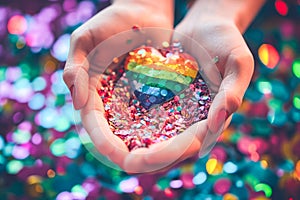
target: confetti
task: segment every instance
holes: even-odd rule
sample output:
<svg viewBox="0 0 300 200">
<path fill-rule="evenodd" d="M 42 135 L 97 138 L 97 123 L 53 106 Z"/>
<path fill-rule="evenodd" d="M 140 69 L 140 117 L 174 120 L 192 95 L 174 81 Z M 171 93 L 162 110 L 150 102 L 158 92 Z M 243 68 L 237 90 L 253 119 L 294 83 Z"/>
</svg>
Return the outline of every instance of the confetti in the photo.
<svg viewBox="0 0 300 200">
<path fill-rule="evenodd" d="M 208 87 L 199 73 L 197 62 L 190 56 L 179 51 L 168 46 L 158 51 L 152 47 L 147 46 L 135 49 L 129 53 L 125 61 L 114 74 L 104 74 L 100 81 L 102 86 L 99 91 L 99 95 L 101 96 L 104 103 L 105 115 L 112 131 L 123 140 L 130 150 L 142 147 L 148 147 L 152 144 L 168 139 L 179 134 L 193 124 L 206 118 L 212 101 Z M 165 57 L 164 52 L 172 53 L 173 56 Z M 183 113 L 188 113 L 191 115 L 183 115 Z M 108 67 L 107 71 L 112 72 Z"/>
</svg>

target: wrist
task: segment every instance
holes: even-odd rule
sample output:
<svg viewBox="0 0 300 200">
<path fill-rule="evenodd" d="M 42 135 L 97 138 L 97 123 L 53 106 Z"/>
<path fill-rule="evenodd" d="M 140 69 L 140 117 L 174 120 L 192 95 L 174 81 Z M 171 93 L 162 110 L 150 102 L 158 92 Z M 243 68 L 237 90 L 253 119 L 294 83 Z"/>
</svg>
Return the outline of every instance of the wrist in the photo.
<svg viewBox="0 0 300 200">
<path fill-rule="evenodd" d="M 170 22 L 173 26 L 174 16 L 174 1 L 172 0 L 162 0 L 164 1 L 158 0 L 113 0 L 113 4 L 111 5 L 119 6 L 128 9 L 128 12 L 131 12 L 132 9 L 141 11 L 138 13 L 141 13 L 148 14 L 147 18 L 154 18 L 158 16 L 162 17 L 163 16 L 169 19 Z"/>
<path fill-rule="evenodd" d="M 194 17 L 197 21 L 214 20 L 218 21 L 219 20 L 223 22 L 226 21 L 226 22 L 234 24 L 239 30 L 242 34 L 245 31 L 259 10 L 262 6 L 266 0 L 254 0 L 256 1 L 250 0 L 212 0 L 209 1 L 205 0 L 196 0 L 193 4 L 188 14 Z"/>
</svg>

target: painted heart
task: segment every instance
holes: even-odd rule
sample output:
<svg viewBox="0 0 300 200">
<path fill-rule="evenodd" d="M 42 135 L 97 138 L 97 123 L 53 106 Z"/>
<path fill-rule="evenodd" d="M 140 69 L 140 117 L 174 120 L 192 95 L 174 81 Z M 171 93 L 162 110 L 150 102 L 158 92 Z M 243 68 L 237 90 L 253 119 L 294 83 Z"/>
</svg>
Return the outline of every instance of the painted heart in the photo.
<svg viewBox="0 0 300 200">
<path fill-rule="evenodd" d="M 144 108 L 148 110 L 154 106 L 161 104 L 172 99 L 176 95 L 180 93 L 187 88 L 193 82 L 197 75 L 198 71 L 198 65 L 194 58 L 187 54 L 170 48 L 168 49 L 158 50 L 152 47 L 147 46 L 136 49 L 130 52 L 124 63 L 125 72 L 131 86 L 132 92 Z"/>
</svg>

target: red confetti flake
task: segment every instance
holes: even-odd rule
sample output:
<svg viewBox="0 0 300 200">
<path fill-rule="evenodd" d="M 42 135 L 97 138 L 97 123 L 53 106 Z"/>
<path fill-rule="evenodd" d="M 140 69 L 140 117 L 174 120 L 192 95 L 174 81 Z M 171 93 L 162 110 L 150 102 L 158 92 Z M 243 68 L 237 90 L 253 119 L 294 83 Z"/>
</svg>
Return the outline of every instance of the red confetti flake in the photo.
<svg viewBox="0 0 300 200">
<path fill-rule="evenodd" d="M 139 31 L 140 29 L 141 28 L 137 25 L 133 25 L 135 26 L 132 26 L 132 30 L 135 31 Z"/>
</svg>

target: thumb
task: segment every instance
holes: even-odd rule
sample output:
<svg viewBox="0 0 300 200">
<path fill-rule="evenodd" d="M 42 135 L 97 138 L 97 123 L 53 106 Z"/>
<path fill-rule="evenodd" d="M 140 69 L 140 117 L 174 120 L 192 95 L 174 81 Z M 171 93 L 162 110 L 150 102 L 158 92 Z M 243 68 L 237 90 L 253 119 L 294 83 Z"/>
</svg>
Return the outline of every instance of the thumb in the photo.
<svg viewBox="0 0 300 200">
<path fill-rule="evenodd" d="M 72 97 L 74 108 L 77 110 L 82 108 L 86 104 L 88 96 L 88 86 L 89 76 L 88 74 L 89 64 L 87 61 L 87 53 L 89 52 L 88 48 L 90 43 L 90 38 L 84 33 L 80 33 L 79 31 L 75 31 L 71 37 L 70 45 L 70 49 L 68 57 L 64 70 L 63 79 L 70 91 Z"/>
</svg>

